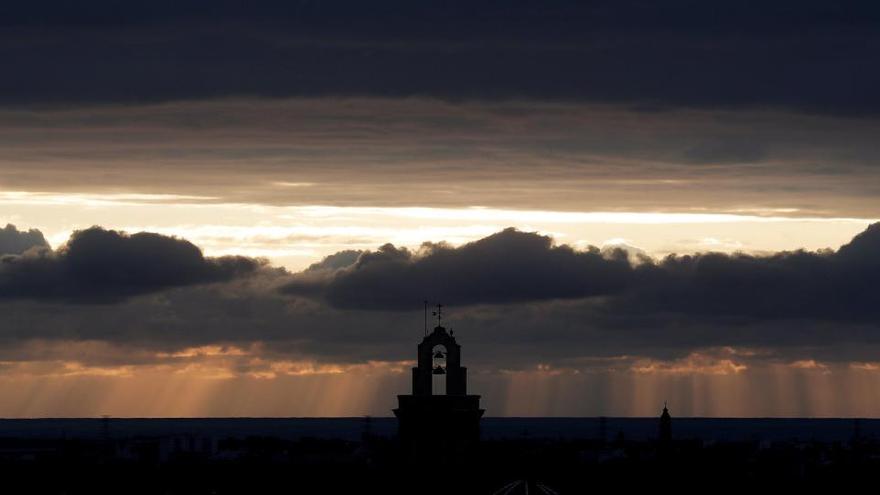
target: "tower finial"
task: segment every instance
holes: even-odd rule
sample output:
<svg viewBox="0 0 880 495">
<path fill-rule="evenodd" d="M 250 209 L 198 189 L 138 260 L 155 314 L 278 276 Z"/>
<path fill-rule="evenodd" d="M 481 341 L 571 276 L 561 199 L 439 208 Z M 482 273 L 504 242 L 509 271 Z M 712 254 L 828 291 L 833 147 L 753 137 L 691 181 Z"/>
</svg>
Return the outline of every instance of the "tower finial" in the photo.
<svg viewBox="0 0 880 495">
<path fill-rule="evenodd" d="M 438 322 L 438 327 L 442 325 L 442 309 L 443 305 L 439 303 L 437 305 L 437 310 L 433 312 L 433 316 L 437 316 Z"/>
</svg>

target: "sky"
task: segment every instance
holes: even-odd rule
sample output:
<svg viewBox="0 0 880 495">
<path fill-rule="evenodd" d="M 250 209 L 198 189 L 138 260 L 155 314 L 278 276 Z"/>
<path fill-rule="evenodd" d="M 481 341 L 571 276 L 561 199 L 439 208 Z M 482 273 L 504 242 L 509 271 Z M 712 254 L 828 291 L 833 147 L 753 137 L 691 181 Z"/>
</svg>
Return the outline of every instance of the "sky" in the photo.
<svg viewBox="0 0 880 495">
<path fill-rule="evenodd" d="M 654 416 L 666 400 L 675 416 L 878 416 L 880 409 L 880 175 L 876 138 L 880 133 L 880 9 L 872 2 L 773 1 L 667 2 L 234 1 L 76 2 L 42 0 L 2 7 L 0 53 L 10 68 L 0 80 L 0 417 L 119 416 L 389 416 L 397 394 L 407 392 L 417 344 L 423 335 L 423 300 L 446 304 L 445 324 L 456 331 L 471 384 L 491 416 Z"/>
</svg>

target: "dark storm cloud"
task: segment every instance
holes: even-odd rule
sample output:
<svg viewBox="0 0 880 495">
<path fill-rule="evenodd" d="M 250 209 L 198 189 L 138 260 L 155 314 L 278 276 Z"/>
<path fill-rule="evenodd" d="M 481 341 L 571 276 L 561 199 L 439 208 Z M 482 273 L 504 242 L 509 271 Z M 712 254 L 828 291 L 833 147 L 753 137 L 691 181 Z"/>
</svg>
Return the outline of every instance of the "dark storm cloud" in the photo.
<svg viewBox="0 0 880 495">
<path fill-rule="evenodd" d="M 624 313 L 676 313 L 693 316 L 726 316 L 750 319 L 785 318 L 856 321 L 880 317 L 880 251 L 880 224 L 874 224 L 836 252 L 783 252 L 765 256 L 712 253 L 669 257 L 658 262 L 642 257 L 641 262 L 633 266 L 621 250 L 604 256 L 596 247 L 580 252 L 566 245 L 554 246 L 550 237 L 510 229 L 458 248 L 430 244 L 419 255 L 387 244 L 375 252 L 364 252 L 352 266 L 317 275 L 304 273 L 284 289 L 288 293 L 320 297 L 336 307 L 386 310 L 412 307 L 420 292 L 456 305 L 493 304 L 604 296 L 606 310 Z"/>
<path fill-rule="evenodd" d="M 0 255 L 9 254 L 18 255 L 34 247 L 41 248 L 48 248 L 49 245 L 41 232 L 36 229 L 32 229 L 25 231 L 19 231 L 13 224 L 7 224 L 5 228 L 0 229 Z"/>
<path fill-rule="evenodd" d="M 0 299 L 65 300 L 80 303 L 104 303 L 118 301 L 127 297 L 175 287 L 204 283 L 226 281 L 254 272 L 261 264 L 256 260 L 240 257 L 204 258 L 199 248 L 187 241 L 152 233 L 141 232 L 131 235 L 94 227 L 73 233 L 67 244 L 54 252 L 48 249 L 32 249 L 20 255 L 7 255 L 0 258 Z"/>
<path fill-rule="evenodd" d="M 410 359 L 411 344 L 422 332 L 421 301 L 425 296 L 451 304 L 448 322 L 468 349 L 468 362 L 486 368 L 528 368 L 540 363 L 576 367 L 619 356 L 677 359 L 702 349 L 720 349 L 758 361 L 788 362 L 799 358 L 832 361 L 875 361 L 880 348 L 878 284 L 880 280 L 880 224 L 875 224 L 836 251 L 786 252 L 763 256 L 706 254 L 629 262 L 624 253 L 556 246 L 548 236 L 507 230 L 458 248 L 431 243 L 414 252 L 387 245 L 373 252 L 344 252 L 293 276 L 281 270 L 256 269 L 253 260 L 206 259 L 188 242 L 151 234 L 124 235 L 95 228 L 82 232 L 56 252 L 33 250 L 22 256 L 6 256 L 0 272 L 0 340 L 7 349 L 32 341 L 107 342 L 130 349 L 144 349 L 130 359 L 148 362 L 165 352 L 206 345 L 233 345 L 244 349 L 256 344 L 262 357 L 313 359 L 335 363 Z M 105 305 L 75 304 L 86 301 L 113 302 Z M 121 296 L 152 292 L 136 299 Z"/>
<path fill-rule="evenodd" d="M 783 252 L 765 256 L 711 253 L 688 256 L 671 256 L 656 264 L 647 264 L 639 267 L 639 280 L 626 295 L 608 306 L 610 311 L 649 313 L 673 312 L 687 315 L 742 318 L 745 323 L 768 319 L 788 319 L 874 322 L 880 315 L 880 293 L 876 289 L 880 284 L 880 224 L 873 224 L 837 251 L 809 252 L 803 251 Z"/>
<path fill-rule="evenodd" d="M 12 70 L 0 82 L 0 95 L 6 104 L 99 101 L 142 101 L 241 95 L 290 96 L 431 96 L 456 99 L 509 98 L 567 99 L 625 103 L 640 107 L 767 105 L 831 113 L 872 114 L 880 110 L 880 98 L 874 90 L 880 77 L 875 55 L 880 44 L 880 9 L 875 2 L 850 2 L 840 5 L 817 1 L 749 2 L 696 2 L 680 0 L 655 4 L 642 2 L 360 2 L 354 1 L 237 3 L 233 2 L 24 2 L 3 9 L 0 53 Z"/>
<path fill-rule="evenodd" d="M 409 309 L 423 296 L 457 305 L 535 301 L 558 298 L 586 297 L 613 293 L 628 285 L 632 270 L 623 252 L 615 252 L 612 257 L 604 257 L 596 247 L 586 251 L 577 251 L 567 246 L 553 246 L 550 237 L 509 229 L 457 248 L 442 244 L 425 244 L 419 254 L 387 244 L 375 251 L 362 253 L 353 265 L 320 277 L 302 276 L 283 289 L 290 294 L 319 294 L 334 306 L 345 308 L 376 309 Z"/>
</svg>

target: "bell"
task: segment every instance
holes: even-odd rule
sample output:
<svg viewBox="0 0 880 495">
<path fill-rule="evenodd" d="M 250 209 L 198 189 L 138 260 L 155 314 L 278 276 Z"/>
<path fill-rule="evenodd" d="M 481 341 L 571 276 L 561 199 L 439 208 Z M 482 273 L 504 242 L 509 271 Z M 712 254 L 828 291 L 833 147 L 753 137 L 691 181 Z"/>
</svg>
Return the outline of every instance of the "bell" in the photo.
<svg viewBox="0 0 880 495">
<path fill-rule="evenodd" d="M 441 359 L 445 358 L 445 356 L 442 351 L 438 350 L 437 350 L 434 355 L 433 357 L 436 359 Z"/>
<path fill-rule="evenodd" d="M 433 369 L 432 373 L 435 375 L 443 375 L 446 373 L 444 369 L 444 368 L 439 365 L 438 365 Z"/>
</svg>

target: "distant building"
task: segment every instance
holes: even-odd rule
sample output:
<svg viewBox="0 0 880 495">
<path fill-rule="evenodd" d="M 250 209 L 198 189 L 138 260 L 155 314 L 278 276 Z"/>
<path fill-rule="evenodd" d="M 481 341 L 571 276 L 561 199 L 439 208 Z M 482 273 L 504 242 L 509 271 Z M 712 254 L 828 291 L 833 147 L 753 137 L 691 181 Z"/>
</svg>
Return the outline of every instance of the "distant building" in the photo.
<svg viewBox="0 0 880 495">
<path fill-rule="evenodd" d="M 393 410 L 398 420 L 399 438 L 410 459 L 453 462 L 479 441 L 480 431 L 480 420 L 485 410 L 480 408 L 480 395 L 467 395 L 467 369 L 460 363 L 461 347 L 444 327 L 437 325 L 431 334 L 425 336 L 418 347 L 418 365 L 412 369 L 412 395 L 398 395 L 399 407 Z M 433 381 L 435 376 L 442 380 L 436 390 Z"/>
<path fill-rule="evenodd" d="M 666 403 L 664 403 L 664 407 L 659 422 L 659 442 L 661 447 L 666 447 L 671 443 L 672 437 L 672 420 L 668 409 Z"/>
</svg>

